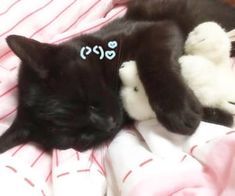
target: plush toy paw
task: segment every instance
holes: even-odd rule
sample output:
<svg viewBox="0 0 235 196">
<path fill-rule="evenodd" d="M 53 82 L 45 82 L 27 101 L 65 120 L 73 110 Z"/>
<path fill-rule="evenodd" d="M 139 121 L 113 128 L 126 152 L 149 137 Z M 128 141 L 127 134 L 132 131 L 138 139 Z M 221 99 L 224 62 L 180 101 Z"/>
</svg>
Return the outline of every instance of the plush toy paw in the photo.
<svg viewBox="0 0 235 196">
<path fill-rule="evenodd" d="M 192 55 L 185 55 L 185 56 L 180 57 L 179 62 L 181 66 L 181 75 L 183 76 L 184 80 L 187 84 L 193 91 L 196 96 L 199 100 L 202 105 L 205 106 L 209 107 L 214 106 L 223 99 L 225 98 L 224 95 L 222 86 L 218 84 L 218 69 L 212 62 L 207 59 L 200 56 Z"/>
<path fill-rule="evenodd" d="M 123 86 L 125 86 L 134 87 L 138 82 L 139 84 L 138 80 L 139 76 L 138 78 L 138 72 L 137 68 L 136 63 L 135 61 L 128 61 L 123 63 L 122 63 L 121 67 L 120 65 L 119 74 L 120 78 L 123 84 Z"/>
<path fill-rule="evenodd" d="M 181 66 L 181 73 L 187 85 L 191 88 L 198 99 L 203 106 L 208 107 L 217 108 L 235 115 L 235 105 L 229 102 L 235 102 L 235 92 L 234 88 L 235 84 L 235 75 L 232 70 L 226 67 L 218 67 L 213 63 L 209 60 L 201 56 L 193 55 L 187 55 L 180 57 L 179 62 Z"/>
<path fill-rule="evenodd" d="M 193 31 L 189 33 L 188 37 L 185 43 L 185 51 L 187 54 L 194 55 L 200 55 L 209 59 L 217 63 L 224 62 L 225 58 L 227 63 L 228 58 L 229 59 L 231 47 L 231 42 L 227 34 L 222 28 L 221 26 L 214 22 L 206 22 L 199 25 L 193 29 Z"/>
</svg>

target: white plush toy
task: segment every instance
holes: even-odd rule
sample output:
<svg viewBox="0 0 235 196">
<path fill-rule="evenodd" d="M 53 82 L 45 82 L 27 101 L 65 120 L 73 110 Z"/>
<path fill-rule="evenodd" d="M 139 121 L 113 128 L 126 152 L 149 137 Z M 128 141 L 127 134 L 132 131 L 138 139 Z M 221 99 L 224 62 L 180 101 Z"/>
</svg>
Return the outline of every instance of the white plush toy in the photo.
<svg viewBox="0 0 235 196">
<path fill-rule="evenodd" d="M 194 92 L 197 97 L 203 106 L 211 107 L 221 109 L 235 115 L 235 105 L 231 103 L 235 103 L 235 73 L 232 69 L 230 57 L 231 46 L 231 42 L 226 32 L 222 28 L 221 26 L 214 22 L 206 22 L 199 25 L 189 34 L 187 39 L 185 43 L 185 51 L 186 55 L 182 56 L 179 60 L 181 67 L 181 72 L 184 79 L 188 85 Z"/>
<path fill-rule="evenodd" d="M 144 120 L 152 118 L 156 118 L 156 116 L 150 105 L 144 88 L 142 83 L 139 78 L 136 63 L 135 61 L 127 61 L 129 62 L 124 62 L 121 66 L 119 70 L 119 75 L 122 82 L 123 86 L 120 93 L 124 108 L 127 112 L 129 116 L 136 120 Z"/>
<path fill-rule="evenodd" d="M 235 114 L 235 105 L 230 103 L 235 103 L 235 75 L 231 67 L 230 55 L 231 43 L 225 31 L 217 24 L 213 22 L 206 22 L 197 26 L 189 35 L 185 43 L 185 51 L 187 55 L 182 56 L 179 60 L 181 67 L 181 71 L 185 81 L 194 92 L 197 97 L 202 104 L 204 106 L 222 109 L 232 114 Z M 123 103 L 125 109 L 129 115 L 131 117 L 136 120 L 145 120 L 157 117 L 151 108 L 144 88 L 139 78 L 136 63 L 135 61 L 129 61 L 123 63 L 119 70 L 119 75 L 123 85 L 120 93 Z"/>
</svg>

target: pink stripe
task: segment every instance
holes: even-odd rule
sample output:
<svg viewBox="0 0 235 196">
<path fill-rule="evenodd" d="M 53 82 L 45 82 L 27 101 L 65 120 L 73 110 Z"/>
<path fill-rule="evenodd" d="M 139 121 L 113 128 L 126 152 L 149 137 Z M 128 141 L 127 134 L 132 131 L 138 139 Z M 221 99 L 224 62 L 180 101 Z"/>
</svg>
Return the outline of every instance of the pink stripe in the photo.
<svg viewBox="0 0 235 196">
<path fill-rule="evenodd" d="M 77 150 L 76 153 L 77 160 L 80 160 L 79 152 Z"/>
<path fill-rule="evenodd" d="M 10 68 L 10 69 L 4 67 L 0 65 L 1 68 L 7 71 L 11 71 L 15 70 L 18 66 L 19 65 L 12 67 L 14 68 Z M 7 52 L 12 52 L 10 50 Z"/>
<path fill-rule="evenodd" d="M 107 10 L 103 17 L 106 18 L 110 11 L 109 9 L 108 12 Z"/>
<path fill-rule="evenodd" d="M 103 166 L 99 163 L 94 154 L 92 152 L 92 158 L 101 170 L 102 171 L 105 176 L 106 174 L 106 173 Z"/>
<path fill-rule="evenodd" d="M 16 66 L 12 68 L 11 67 L 10 71 L 16 70 L 15 69 L 19 66 Z M 9 70 L 8 69 L 8 71 L 9 71 Z"/>
<path fill-rule="evenodd" d="M 1 68 L 7 71 L 9 71 L 9 69 L 7 69 L 1 65 L 0 66 Z"/>
<path fill-rule="evenodd" d="M 18 25 L 26 19 L 36 13 L 49 5 L 53 0 L 50 0 L 50 1 L 46 3 L 46 4 L 39 8 L 35 10 L 29 14 L 24 17 L 20 20 L 14 25 L 12 27 L 6 31 L 4 33 L 0 34 L 0 37 L 8 33 L 12 30 Z"/>
<path fill-rule="evenodd" d="M 6 52 L 1 55 L 0 58 L 1 59 L 11 53 L 13 52 L 10 50 Z M 1 65 L 1 67 L 2 67 L 2 66 Z"/>
<path fill-rule="evenodd" d="M 129 177 L 132 172 L 132 170 L 130 170 L 124 177 L 122 181 L 124 183 L 128 177 Z"/>
<path fill-rule="evenodd" d="M 64 30 L 63 30 L 62 34 L 63 33 L 67 31 L 74 25 L 78 22 L 79 18 L 80 19 L 93 9 L 101 0 L 96 1 L 90 8 L 87 8 L 89 9 L 82 14 L 83 15 L 78 16 L 78 18 L 70 25 Z"/>
<path fill-rule="evenodd" d="M 1 13 L 0 12 L 0 16 L 1 16 L 7 13 L 13 6 L 19 2 L 21 1 L 19 0 L 16 1 L 9 6 L 6 10 Z"/>
<path fill-rule="evenodd" d="M 6 166 L 5 167 L 11 170 L 16 173 L 17 173 L 17 170 L 13 167 L 8 165 Z"/>
<path fill-rule="evenodd" d="M 190 154 L 193 156 L 193 154 L 194 150 L 199 146 L 197 145 L 193 146 L 190 150 Z"/>
<path fill-rule="evenodd" d="M 213 140 L 208 140 L 204 143 L 209 143 Z"/>
<path fill-rule="evenodd" d="M 90 172 L 90 169 L 79 169 L 81 170 L 77 170 L 77 172 Z"/>
<path fill-rule="evenodd" d="M 20 149 L 21 149 L 27 144 L 22 144 L 24 145 L 19 146 L 13 154 L 12 152 L 12 157 L 16 155 L 16 153 L 18 153 Z"/>
<path fill-rule="evenodd" d="M 73 34 L 66 37 L 65 37 L 51 43 L 56 43 L 61 42 L 70 38 L 72 38 L 78 35 L 80 35 L 86 32 L 87 31 L 94 29 L 107 23 L 111 20 L 116 16 L 122 12 L 126 10 L 126 8 L 124 8 L 118 12 L 114 15 L 108 19 L 108 20 L 96 25 L 85 30 L 78 33 Z"/>
<path fill-rule="evenodd" d="M 180 162 L 183 162 L 187 157 L 187 155 L 184 155 L 181 160 Z"/>
<path fill-rule="evenodd" d="M 1 117 L 0 116 L 0 121 L 6 118 L 15 112 L 16 112 L 16 108 L 14 109 L 8 113 Z"/>
<path fill-rule="evenodd" d="M 147 164 L 153 161 L 153 159 L 149 159 L 145 161 L 140 164 L 139 167 L 142 167 Z"/>
<path fill-rule="evenodd" d="M 231 132 L 227 132 L 226 135 L 234 134 L 235 132 L 235 131 L 229 131 Z"/>
<path fill-rule="evenodd" d="M 45 180 L 45 182 L 47 182 L 52 174 L 52 172 L 51 170 Z"/>
<path fill-rule="evenodd" d="M 104 176 L 104 173 L 101 171 L 97 169 L 98 172 L 103 176 Z"/>
<path fill-rule="evenodd" d="M 31 165 L 32 168 L 36 163 L 42 156 L 45 152 L 42 152 L 34 161 Z"/>
<path fill-rule="evenodd" d="M 13 52 L 10 50 L 6 52 L 0 56 L 0 60 L 1 59 L 6 56 L 10 54 L 11 53 Z M 2 67 L 2 66 L 1 65 L 1 67 Z"/>
<path fill-rule="evenodd" d="M 59 178 L 63 176 L 69 175 L 71 173 L 68 172 L 67 172 L 57 175 L 57 178 Z"/>
<path fill-rule="evenodd" d="M 12 87 L 2 94 L 1 93 L 0 98 L 4 96 L 17 88 L 17 85 L 16 85 Z"/>
<path fill-rule="evenodd" d="M 58 152 L 59 151 L 55 150 L 55 157 L 56 165 L 58 168 L 59 165 L 59 161 Z"/>
<path fill-rule="evenodd" d="M 30 186 L 34 187 L 35 186 L 33 182 L 27 178 L 24 178 L 24 179 Z"/>
<path fill-rule="evenodd" d="M 36 34 L 51 24 L 61 15 L 74 4 L 77 0 L 75 0 L 65 8 L 54 18 L 48 23 L 42 27 L 40 28 L 31 35 L 30 37 L 31 39 L 34 35 L 35 37 L 35 33 Z"/>
<path fill-rule="evenodd" d="M 45 193 L 42 189 L 41 191 L 42 195 L 45 196 L 47 195 Z"/>
</svg>

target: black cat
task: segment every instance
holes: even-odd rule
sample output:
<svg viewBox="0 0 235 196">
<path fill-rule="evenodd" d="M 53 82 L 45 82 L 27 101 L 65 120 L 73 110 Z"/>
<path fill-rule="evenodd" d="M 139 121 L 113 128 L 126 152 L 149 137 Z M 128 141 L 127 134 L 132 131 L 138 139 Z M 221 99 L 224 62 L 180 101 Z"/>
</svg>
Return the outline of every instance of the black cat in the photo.
<svg viewBox="0 0 235 196">
<path fill-rule="evenodd" d="M 114 137 L 126 120 L 119 98 L 120 81 L 118 77 L 118 70 L 121 63 L 127 60 L 136 60 L 141 79 L 148 95 L 150 103 L 160 122 L 172 132 L 190 135 L 194 132 L 203 116 L 205 120 L 215 121 L 229 125 L 232 121 L 232 115 L 216 109 L 206 108 L 202 109 L 198 101 L 192 92 L 184 83 L 179 71 L 178 58 L 182 55 L 184 42 L 187 34 L 198 24 L 202 22 L 212 20 L 221 24 L 228 30 L 235 28 L 235 9 L 215 0 L 134 0 L 129 3 L 127 13 L 123 18 L 115 20 L 99 31 L 89 35 L 84 35 L 59 45 L 53 45 L 42 43 L 20 36 L 12 35 L 7 38 L 8 45 L 22 61 L 19 74 L 19 90 L 17 115 L 12 125 L 0 138 L 0 153 L 16 145 L 30 141 L 34 141 L 46 149 L 57 148 L 61 149 L 74 148 L 81 151 L 100 144 Z M 105 51 L 109 50 L 107 43 L 114 40 L 119 46 L 114 50 L 117 54 L 113 60 L 105 58 L 101 60 L 99 55 L 92 53 L 85 59 L 81 57 L 80 52 L 86 45 L 93 49 L 96 45 L 102 47 Z"/>
</svg>

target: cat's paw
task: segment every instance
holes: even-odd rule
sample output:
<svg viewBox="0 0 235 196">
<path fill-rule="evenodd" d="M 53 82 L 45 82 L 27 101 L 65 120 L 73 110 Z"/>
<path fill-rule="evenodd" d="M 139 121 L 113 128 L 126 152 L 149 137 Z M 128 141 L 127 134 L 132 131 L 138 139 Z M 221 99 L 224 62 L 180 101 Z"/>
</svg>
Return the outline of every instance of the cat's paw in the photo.
<svg viewBox="0 0 235 196">
<path fill-rule="evenodd" d="M 201 120 L 202 114 L 202 109 L 201 105 L 196 98 L 192 93 L 191 93 L 187 95 L 183 97 L 182 96 L 182 101 L 178 103 L 174 101 L 173 107 L 165 109 L 159 110 L 157 112 L 157 117 L 160 122 L 171 132 L 186 135 L 192 135 L 195 131 L 199 124 Z"/>
</svg>

